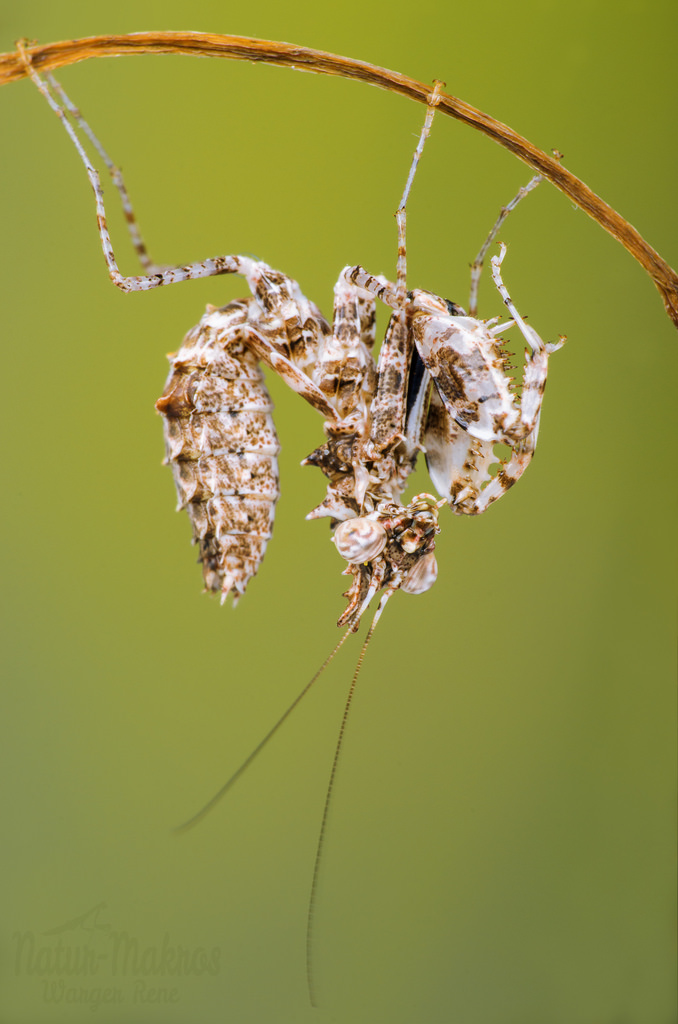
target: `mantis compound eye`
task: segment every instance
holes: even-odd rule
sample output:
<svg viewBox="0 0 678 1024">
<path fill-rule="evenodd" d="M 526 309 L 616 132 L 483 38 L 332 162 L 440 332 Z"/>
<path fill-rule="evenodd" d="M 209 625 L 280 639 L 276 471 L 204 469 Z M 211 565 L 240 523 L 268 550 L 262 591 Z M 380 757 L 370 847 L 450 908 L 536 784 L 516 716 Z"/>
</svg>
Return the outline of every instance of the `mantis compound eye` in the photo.
<svg viewBox="0 0 678 1024">
<path fill-rule="evenodd" d="M 349 562 L 358 564 L 370 561 L 378 555 L 385 547 L 387 540 L 387 533 L 382 524 L 364 517 L 358 517 L 340 523 L 336 528 L 333 540 L 336 545 L 338 553 Z"/>
<path fill-rule="evenodd" d="M 434 553 L 431 551 L 424 555 L 412 568 L 405 578 L 400 589 L 406 593 L 415 595 L 423 593 L 430 589 L 436 581 L 438 573 L 438 568 Z"/>
</svg>

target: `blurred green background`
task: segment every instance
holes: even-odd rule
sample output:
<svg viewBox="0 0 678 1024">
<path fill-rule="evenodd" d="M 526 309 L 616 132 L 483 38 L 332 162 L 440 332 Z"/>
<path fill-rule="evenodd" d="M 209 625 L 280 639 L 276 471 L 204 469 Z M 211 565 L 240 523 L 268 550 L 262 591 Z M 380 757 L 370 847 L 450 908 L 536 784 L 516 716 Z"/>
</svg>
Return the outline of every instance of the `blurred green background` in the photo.
<svg viewBox="0 0 678 1024">
<path fill-rule="evenodd" d="M 178 514 L 154 407 L 166 375 L 165 358 L 205 308 L 247 292 L 240 280 L 220 279 L 123 297 L 109 284 L 96 235 L 92 196 L 77 155 L 35 88 L 23 81 L 0 90 L 2 129 L 3 572 L 4 831 L 1 1022 L 295 1022 L 519 1024 L 669 1024 L 676 1020 L 673 990 L 674 656 L 676 334 L 649 279 L 622 248 L 546 183 L 505 225 L 505 278 L 520 308 L 546 340 L 567 333 L 568 345 L 552 359 L 537 457 L 520 485 L 477 521 L 442 515 L 439 583 L 424 597 L 395 596 L 368 652 L 353 710 L 332 811 L 318 899 L 315 956 L 320 1009 L 308 1007 L 304 973 L 305 914 L 317 831 L 341 710 L 359 644 L 350 644 L 223 805 L 196 830 L 178 839 L 169 830 L 195 812 L 250 751 L 335 644 L 345 581 L 325 524 L 303 520 L 325 491 L 321 475 L 297 464 L 321 439 L 321 419 L 275 380 L 271 382 L 282 443 L 282 500 L 265 564 L 237 610 L 205 598 L 186 517 Z M 346 262 L 394 275 L 396 210 L 424 108 L 366 86 L 275 68 L 174 56 L 91 61 L 59 76 L 123 169 L 153 257 L 168 264 L 245 251 L 285 270 L 329 314 L 334 280 Z M 631 221 L 674 267 L 677 263 L 675 3 L 431 3 L 252 3 L 24 0 L 0 13 L 3 51 L 22 35 L 45 42 L 97 33 L 186 28 L 281 39 L 361 58 L 446 87 L 550 150 Z M 469 129 L 438 116 L 409 205 L 409 281 L 466 304 L 468 266 L 500 208 L 531 175 L 517 160 Z M 118 212 L 110 222 L 123 271 L 136 272 Z M 485 317 L 501 311 L 488 274 L 480 294 Z M 424 468 L 413 488 L 429 488 Z"/>
</svg>

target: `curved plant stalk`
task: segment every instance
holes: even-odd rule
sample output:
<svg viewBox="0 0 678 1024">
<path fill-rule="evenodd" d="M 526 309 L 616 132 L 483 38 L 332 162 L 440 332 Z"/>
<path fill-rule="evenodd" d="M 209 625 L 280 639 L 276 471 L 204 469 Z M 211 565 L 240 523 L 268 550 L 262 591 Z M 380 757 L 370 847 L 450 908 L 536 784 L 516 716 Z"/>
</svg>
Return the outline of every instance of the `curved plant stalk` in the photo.
<svg viewBox="0 0 678 1024">
<path fill-rule="evenodd" d="M 261 62 L 357 80 L 394 92 L 426 105 L 432 87 L 407 76 L 359 60 L 282 42 L 198 32 L 148 32 L 125 35 L 106 35 L 28 47 L 26 53 L 37 71 L 49 71 L 94 57 L 152 53 L 182 54 Z M 546 154 L 507 126 L 450 94 L 442 92 L 436 109 L 484 133 L 548 180 L 620 242 L 647 272 L 660 292 L 668 315 L 678 329 L 678 275 L 642 237 L 634 227 L 553 157 Z M 0 85 L 26 77 L 26 67 L 19 52 L 0 54 Z"/>
</svg>

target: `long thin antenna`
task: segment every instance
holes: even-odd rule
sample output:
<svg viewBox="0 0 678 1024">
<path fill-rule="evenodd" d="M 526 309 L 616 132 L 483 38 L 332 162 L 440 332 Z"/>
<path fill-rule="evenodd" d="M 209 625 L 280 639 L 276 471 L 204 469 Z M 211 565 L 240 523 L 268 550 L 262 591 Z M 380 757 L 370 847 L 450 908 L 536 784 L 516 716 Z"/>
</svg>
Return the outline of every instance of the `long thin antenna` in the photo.
<svg viewBox="0 0 678 1024">
<path fill-rule="evenodd" d="M 373 619 L 360 652 L 347 697 L 329 778 L 316 849 L 307 916 L 306 945 L 306 962 L 307 986 L 310 1002 L 313 1007 L 317 1007 L 313 974 L 313 948 L 315 909 L 320 868 L 330 806 L 349 713 L 359 674 L 371 639 L 380 616 L 387 601 L 393 591 L 387 591 L 383 596 Z"/>
<path fill-rule="evenodd" d="M 329 665 L 353 630 L 349 627 L 333 650 L 303 689 L 271 729 L 236 771 L 218 791 L 198 812 L 185 822 L 172 830 L 179 834 L 188 831 L 203 820 L 226 794 L 257 757 L 301 701 L 325 669 Z"/>
</svg>

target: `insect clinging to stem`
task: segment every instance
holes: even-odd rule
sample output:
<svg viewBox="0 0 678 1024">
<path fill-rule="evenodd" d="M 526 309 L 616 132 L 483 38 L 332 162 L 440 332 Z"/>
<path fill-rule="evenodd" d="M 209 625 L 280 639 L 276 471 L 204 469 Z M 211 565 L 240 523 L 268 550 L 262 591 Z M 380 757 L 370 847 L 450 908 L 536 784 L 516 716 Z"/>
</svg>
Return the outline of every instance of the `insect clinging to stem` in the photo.
<svg viewBox="0 0 678 1024">
<path fill-rule="evenodd" d="M 395 283 L 367 272 L 359 265 L 344 267 L 335 286 L 332 324 L 303 293 L 297 282 L 259 260 L 239 255 L 221 256 L 182 266 L 162 268 L 152 264 L 141 238 L 121 174 L 54 77 L 37 75 L 20 45 L 30 76 L 60 119 L 85 166 L 95 197 L 99 234 L 110 277 L 122 291 L 142 291 L 187 280 L 229 274 L 244 276 L 252 294 L 221 307 L 210 306 L 171 359 L 170 375 L 156 409 L 163 415 L 167 460 L 173 471 L 180 507 L 188 510 L 207 590 L 238 601 L 261 564 L 272 529 L 279 488 L 277 462 L 279 446 L 260 364 L 264 363 L 323 416 L 325 439 L 303 462 L 320 468 L 328 481 L 325 498 L 306 518 L 329 518 L 333 540 L 351 579 L 347 606 L 337 622 L 346 631 L 325 663 L 240 768 L 184 829 L 198 822 L 232 786 L 294 709 L 358 624 L 376 594 L 381 596 L 353 675 L 332 767 L 315 858 L 307 931 L 307 971 L 312 1001 L 311 941 L 318 874 L 328 811 L 349 708 L 365 651 L 386 603 L 398 589 L 415 595 L 429 590 L 438 576 L 434 551 L 440 510 L 446 503 L 457 516 L 482 514 L 518 480 L 534 455 L 549 357 L 563 343 L 545 344 L 518 313 L 500 273 L 507 247 L 492 257 L 492 277 L 511 318 L 506 323 L 477 319 L 477 290 L 484 259 L 506 216 L 541 179 L 537 176 L 504 208 L 473 264 L 469 311 L 426 290 L 407 290 L 406 211 L 408 198 L 440 95 L 441 83 L 435 84 L 397 213 L 398 253 Z M 143 275 L 125 276 L 120 273 L 109 237 L 101 181 L 76 132 L 90 138 L 118 190 Z M 501 334 L 516 325 L 528 346 L 521 385 L 515 388 Z M 402 497 L 420 451 L 425 455 L 431 481 L 440 498 L 423 492 L 404 505 Z M 376 298 L 393 311 L 376 361 L 374 355 Z M 501 461 L 494 452 L 497 445 L 509 452 Z"/>
<path fill-rule="evenodd" d="M 416 594 L 431 588 L 436 576 L 434 545 L 440 505 L 447 503 L 455 514 L 481 514 L 521 476 L 534 453 L 549 356 L 561 343 L 545 344 L 518 313 L 500 276 L 505 247 L 492 260 L 492 276 L 512 319 L 506 324 L 476 319 L 477 287 L 484 256 L 506 215 L 540 179 L 534 177 L 503 212 L 474 264 L 469 315 L 457 305 L 421 289 L 406 290 L 406 203 L 440 93 L 440 83 L 435 86 L 398 212 L 398 259 L 396 283 L 368 274 L 361 266 L 345 267 L 337 281 L 332 326 L 291 278 L 248 256 L 222 256 L 183 266 L 161 269 L 149 261 L 121 175 L 78 111 L 52 76 L 44 79 L 29 67 L 31 76 L 61 120 L 84 163 L 95 195 L 100 239 L 111 279 L 123 291 L 139 291 L 188 280 L 230 273 L 244 275 L 253 294 L 220 308 L 211 306 L 171 360 L 171 373 L 157 407 L 164 417 L 167 459 L 173 470 L 180 506 L 188 511 L 199 548 L 206 589 L 239 600 L 262 561 L 271 533 L 278 491 L 277 456 L 279 446 L 259 365 L 262 361 L 324 416 L 326 441 L 303 461 L 319 467 L 328 479 L 326 497 L 306 518 L 330 517 L 336 547 L 353 579 L 339 624 L 355 627 L 375 594 L 382 591 L 381 608 L 397 589 Z M 119 271 L 110 240 L 100 180 L 68 117 L 97 147 L 120 194 L 135 249 L 146 274 L 126 277 Z M 499 335 L 515 323 L 529 346 L 519 395 L 507 373 L 509 363 Z M 424 451 L 431 479 L 443 501 L 422 493 L 405 506 L 400 501 L 419 451 Z M 376 365 L 372 353 L 375 337 L 375 297 L 393 310 Z M 503 445 L 511 454 L 491 477 L 495 445 Z"/>
</svg>

